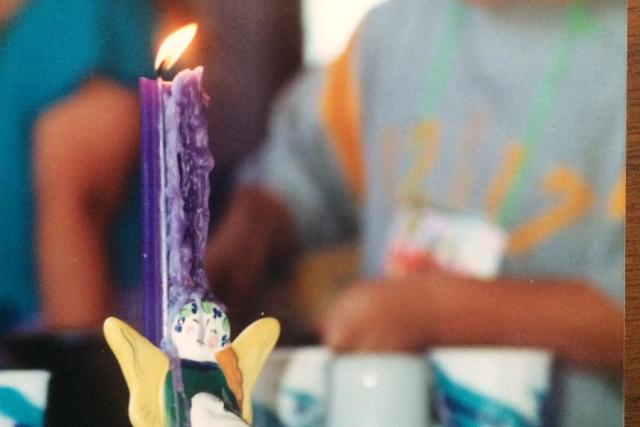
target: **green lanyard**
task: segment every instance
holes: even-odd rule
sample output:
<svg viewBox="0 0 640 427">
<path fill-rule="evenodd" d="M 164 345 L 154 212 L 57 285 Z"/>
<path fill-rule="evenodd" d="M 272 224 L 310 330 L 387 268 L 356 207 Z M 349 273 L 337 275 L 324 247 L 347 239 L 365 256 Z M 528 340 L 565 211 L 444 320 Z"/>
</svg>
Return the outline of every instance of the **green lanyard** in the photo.
<svg viewBox="0 0 640 427">
<path fill-rule="evenodd" d="M 585 5 L 585 0 L 575 0 L 566 8 L 566 30 L 563 34 L 553 53 L 551 64 L 535 96 L 527 119 L 523 137 L 524 155 L 512 184 L 508 189 L 504 200 L 499 210 L 498 223 L 504 227 L 512 222 L 524 190 L 525 184 L 524 178 L 531 167 L 529 160 L 532 153 L 539 143 L 540 136 L 551 113 L 559 86 L 568 68 L 568 58 L 575 41 L 584 34 L 591 32 L 594 26 L 591 16 Z M 420 111 L 424 120 L 433 119 L 440 106 L 446 87 L 451 75 L 451 68 L 460 49 L 460 37 L 464 23 L 468 15 L 468 9 L 463 0 L 452 0 L 445 29 L 436 51 L 434 61 L 427 79 Z"/>
<path fill-rule="evenodd" d="M 421 132 L 424 138 L 412 137 L 413 156 L 415 160 L 406 175 L 402 178 L 401 191 L 403 197 L 413 202 L 420 200 L 420 181 L 431 165 L 431 157 L 429 153 L 430 144 L 434 144 L 434 138 L 437 138 L 433 119 L 438 108 L 451 75 L 451 68 L 456 57 L 460 46 L 460 35 L 468 10 L 462 0 L 451 0 L 451 6 L 448 13 L 446 25 L 439 43 L 435 52 L 435 57 L 426 81 L 424 91 L 424 96 L 419 107 L 420 114 L 423 118 L 422 123 L 428 124 Z"/>
<path fill-rule="evenodd" d="M 523 157 L 512 184 L 507 191 L 504 201 L 499 210 L 498 223 L 504 227 L 512 223 L 526 185 L 525 178 L 531 167 L 530 157 L 539 143 L 542 131 L 551 113 L 559 85 L 568 68 L 568 60 L 571 49 L 577 39 L 581 36 L 590 32 L 595 27 L 591 16 L 584 3 L 584 0 L 575 0 L 568 8 L 566 12 L 567 28 L 555 49 L 549 69 L 534 99 L 528 117 L 523 137 L 524 152 Z"/>
<path fill-rule="evenodd" d="M 424 99 L 422 103 L 421 114 L 423 118 L 429 119 L 433 117 L 441 102 L 446 87 L 451 75 L 451 68 L 459 50 L 460 46 L 460 36 L 463 25 L 468 14 L 468 9 L 462 0 L 452 0 L 446 27 L 444 33 L 435 53 L 435 56 L 431 71 L 427 78 L 424 91 Z"/>
</svg>

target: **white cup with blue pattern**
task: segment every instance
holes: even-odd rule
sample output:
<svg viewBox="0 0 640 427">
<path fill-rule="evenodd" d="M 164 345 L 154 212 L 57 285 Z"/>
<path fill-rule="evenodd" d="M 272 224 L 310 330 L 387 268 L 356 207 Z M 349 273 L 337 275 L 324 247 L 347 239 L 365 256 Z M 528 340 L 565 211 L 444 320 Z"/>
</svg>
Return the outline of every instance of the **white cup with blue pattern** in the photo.
<svg viewBox="0 0 640 427">
<path fill-rule="evenodd" d="M 484 427 L 533 427 L 545 425 L 545 417 L 549 393 L 552 356 L 550 352 L 536 349 L 518 348 L 470 348 L 439 348 L 432 351 L 430 357 L 435 393 L 436 406 L 440 422 L 443 427 L 455 426 Z"/>
<path fill-rule="evenodd" d="M 46 406 L 50 373 L 42 370 L 0 370 L 0 427 L 11 427 L 18 426 L 39 427 L 43 425 Z"/>
<path fill-rule="evenodd" d="M 253 394 L 254 427 L 324 427 L 326 420 L 327 392 L 327 370 L 333 355 L 326 347 L 315 346 L 315 347 L 281 348 L 275 350 L 268 359 L 262 372 L 257 381 Z"/>
</svg>

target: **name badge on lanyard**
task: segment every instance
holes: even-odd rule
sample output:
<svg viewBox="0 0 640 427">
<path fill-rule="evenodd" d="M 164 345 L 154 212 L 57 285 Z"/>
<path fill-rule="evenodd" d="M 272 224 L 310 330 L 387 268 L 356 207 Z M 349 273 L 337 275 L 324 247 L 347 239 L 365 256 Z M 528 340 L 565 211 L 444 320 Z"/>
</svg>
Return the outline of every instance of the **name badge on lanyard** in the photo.
<svg viewBox="0 0 640 427">
<path fill-rule="evenodd" d="M 400 277 L 408 274 L 437 269 L 445 270 L 484 279 L 490 279 L 497 275 L 507 242 L 507 235 L 501 228 L 475 215 L 439 209 L 429 206 L 413 206 L 401 205 L 397 211 L 392 223 L 385 253 L 384 269 L 386 274 L 393 277 Z"/>
</svg>

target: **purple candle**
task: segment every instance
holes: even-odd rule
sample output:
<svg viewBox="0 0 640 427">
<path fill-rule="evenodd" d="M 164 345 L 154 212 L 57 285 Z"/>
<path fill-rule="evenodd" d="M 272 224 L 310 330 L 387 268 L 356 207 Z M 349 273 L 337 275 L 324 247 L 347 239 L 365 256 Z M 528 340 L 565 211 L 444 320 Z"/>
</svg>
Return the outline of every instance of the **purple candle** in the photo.
<svg viewBox="0 0 640 427">
<path fill-rule="evenodd" d="M 204 110 L 208 99 L 202 88 L 202 66 L 192 70 L 184 70 L 178 73 L 172 82 L 140 78 L 142 129 L 143 249 L 144 334 L 155 345 L 160 345 L 167 332 L 173 308 L 180 307 L 189 298 L 201 298 L 209 292 L 203 266 L 209 217 L 208 203 L 209 191 L 208 177 L 214 162 L 208 147 L 207 125 Z M 195 25 L 183 28 L 167 38 L 159 50 L 156 67 L 165 69 L 171 66 L 195 34 Z M 167 45 L 176 45 L 176 38 L 182 38 L 181 46 L 169 48 L 170 54 L 164 54 Z"/>
<path fill-rule="evenodd" d="M 141 78 L 139 82 L 140 87 L 142 136 L 141 153 L 142 163 L 141 167 L 143 195 L 142 220 L 143 239 L 142 246 L 142 271 L 143 301 L 144 334 L 154 344 L 159 345 L 163 335 L 162 327 L 163 323 L 162 316 L 163 305 L 162 290 L 166 285 L 163 281 L 161 257 L 162 252 L 161 237 L 162 233 L 161 226 L 160 198 L 161 188 L 160 179 L 162 167 L 160 157 L 162 149 L 161 138 L 161 112 L 159 102 L 159 96 L 158 83 L 154 80 Z"/>
</svg>

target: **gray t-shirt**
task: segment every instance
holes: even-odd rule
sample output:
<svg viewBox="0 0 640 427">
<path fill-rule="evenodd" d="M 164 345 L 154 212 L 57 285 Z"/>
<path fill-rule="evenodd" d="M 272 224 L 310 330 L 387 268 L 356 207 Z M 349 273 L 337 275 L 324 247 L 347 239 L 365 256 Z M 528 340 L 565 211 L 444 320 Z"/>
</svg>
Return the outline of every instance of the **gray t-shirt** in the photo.
<svg viewBox="0 0 640 427">
<path fill-rule="evenodd" d="M 391 0 L 372 12 L 365 20 L 344 56 L 326 71 L 314 71 L 299 79 L 282 95 L 276 107 L 267 146 L 253 164 L 262 182 L 283 198 L 296 218 L 304 244 L 312 246 L 352 236 L 358 230 L 363 244 L 363 275 L 372 276 L 382 274 L 384 254 L 394 211 L 406 196 L 405 189 L 434 205 L 480 216 L 497 223 L 508 232 L 509 243 L 500 274 L 537 277 L 550 276 L 583 277 L 619 304 L 623 305 L 626 11 L 624 2 L 616 1 L 548 7 L 534 5 L 481 8 L 450 0 Z M 555 415 L 561 426 L 620 426 L 622 418 L 621 376 L 608 378 L 559 366 L 556 378 Z"/>
</svg>

